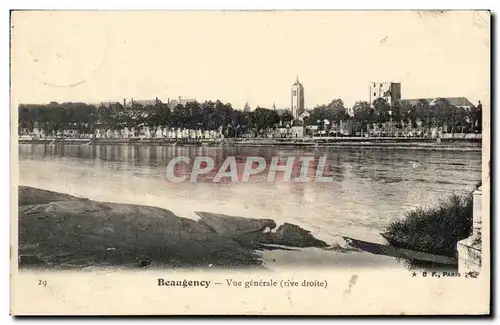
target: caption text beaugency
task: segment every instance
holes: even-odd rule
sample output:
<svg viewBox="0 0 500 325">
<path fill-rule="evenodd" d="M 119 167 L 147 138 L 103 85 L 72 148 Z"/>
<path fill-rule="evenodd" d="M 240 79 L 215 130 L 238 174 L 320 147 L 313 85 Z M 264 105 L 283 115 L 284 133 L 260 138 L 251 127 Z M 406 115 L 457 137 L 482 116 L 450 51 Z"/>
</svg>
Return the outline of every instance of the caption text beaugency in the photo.
<svg viewBox="0 0 500 325">
<path fill-rule="evenodd" d="M 301 287 L 314 287 L 327 289 L 328 284 L 326 280 L 302 280 L 298 281 L 294 280 L 281 280 L 267 279 L 251 280 L 243 281 L 230 279 L 226 279 L 222 282 L 218 282 L 206 280 L 169 280 L 162 278 L 157 278 L 157 286 L 168 287 L 179 287 L 183 288 L 198 287 L 208 288 L 217 285 L 226 285 L 230 287 L 239 287 L 248 289 L 254 287 L 278 287 L 282 288 Z"/>
</svg>

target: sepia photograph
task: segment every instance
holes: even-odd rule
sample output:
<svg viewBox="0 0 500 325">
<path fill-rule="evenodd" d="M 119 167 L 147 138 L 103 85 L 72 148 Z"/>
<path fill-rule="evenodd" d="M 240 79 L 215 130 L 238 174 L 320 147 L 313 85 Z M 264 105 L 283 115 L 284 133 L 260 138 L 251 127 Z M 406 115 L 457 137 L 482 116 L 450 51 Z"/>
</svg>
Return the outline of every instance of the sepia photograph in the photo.
<svg viewBox="0 0 500 325">
<path fill-rule="evenodd" d="M 490 11 L 366 11 L 11 11 L 10 18 L 11 48 L 11 259 L 11 311 L 14 315 L 47 314 L 323 314 L 366 315 L 423 314 L 490 314 L 490 281 Z M 199 309 L 195 296 L 206 293 L 231 302 L 223 306 L 210 303 Z M 412 291 L 425 302 L 410 308 L 408 292 Z M 160 308 L 164 297 L 172 304 L 168 310 Z M 141 297 L 120 305 L 134 292 Z M 32 305 L 23 300 L 30 295 L 39 302 Z M 355 296 L 359 303 L 345 302 Z M 176 297 L 165 297 L 169 289 Z M 406 291 L 398 302 L 398 291 Z"/>
</svg>

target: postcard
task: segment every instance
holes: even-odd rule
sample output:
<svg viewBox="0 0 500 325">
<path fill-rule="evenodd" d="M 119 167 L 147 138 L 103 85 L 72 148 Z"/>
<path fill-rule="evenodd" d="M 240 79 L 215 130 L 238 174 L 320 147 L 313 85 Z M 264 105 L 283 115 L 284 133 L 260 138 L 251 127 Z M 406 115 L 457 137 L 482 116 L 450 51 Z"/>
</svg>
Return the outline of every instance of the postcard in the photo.
<svg viewBox="0 0 500 325">
<path fill-rule="evenodd" d="M 490 314 L 490 78 L 490 11 L 113 11 L 15 10 L 11 12 L 11 315 L 486 315 Z"/>
</svg>

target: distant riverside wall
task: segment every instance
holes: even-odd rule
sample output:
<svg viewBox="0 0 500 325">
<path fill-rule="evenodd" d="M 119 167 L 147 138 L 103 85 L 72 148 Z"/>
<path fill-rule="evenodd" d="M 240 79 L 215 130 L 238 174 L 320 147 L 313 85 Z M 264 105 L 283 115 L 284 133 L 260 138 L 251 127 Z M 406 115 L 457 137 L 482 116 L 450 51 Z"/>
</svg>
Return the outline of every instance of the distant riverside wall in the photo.
<svg viewBox="0 0 500 325">
<path fill-rule="evenodd" d="M 93 145 L 176 145 L 201 145 L 205 144 L 210 145 L 221 144 L 225 141 L 222 139 L 194 139 L 185 138 L 183 139 L 163 138 L 92 138 L 32 138 L 19 138 L 19 144 L 53 144 L 57 143 L 70 144 Z"/>
<path fill-rule="evenodd" d="M 65 144 L 96 145 L 176 145 L 181 146 L 185 145 L 208 146 L 260 147 L 271 146 L 306 148 L 320 148 L 324 147 L 335 148 L 349 147 L 364 148 L 418 149 L 439 150 L 474 151 L 481 151 L 481 138 L 465 138 L 443 139 L 439 141 L 435 139 L 417 138 L 387 137 L 323 137 L 319 138 L 260 138 L 196 139 L 183 138 L 175 139 L 167 139 L 163 138 L 159 139 L 138 138 L 120 139 L 94 139 L 60 138 L 55 139 L 45 138 L 19 138 L 19 144 L 54 144 L 58 143 Z"/>
<path fill-rule="evenodd" d="M 225 140 L 226 142 L 235 144 L 240 143 L 260 143 L 264 144 L 281 143 L 305 143 L 309 144 L 312 143 L 316 144 L 337 143 L 394 143 L 398 144 L 405 143 L 426 143 L 430 144 L 443 143 L 443 144 L 450 143 L 481 143 L 481 134 L 476 137 L 463 137 L 431 138 L 409 137 L 326 137 L 292 138 L 230 138 Z"/>
<path fill-rule="evenodd" d="M 340 137 L 338 138 L 324 138 L 302 139 L 231 139 L 227 140 L 227 145 L 238 147 L 259 147 L 272 146 L 302 148 L 335 148 L 339 149 L 344 148 L 369 149 L 391 149 L 414 150 L 430 150 L 453 151 L 481 151 L 481 141 L 477 139 L 470 139 L 442 140 L 438 143 L 435 139 L 395 138 L 391 137 L 374 138 L 348 137 Z"/>
</svg>

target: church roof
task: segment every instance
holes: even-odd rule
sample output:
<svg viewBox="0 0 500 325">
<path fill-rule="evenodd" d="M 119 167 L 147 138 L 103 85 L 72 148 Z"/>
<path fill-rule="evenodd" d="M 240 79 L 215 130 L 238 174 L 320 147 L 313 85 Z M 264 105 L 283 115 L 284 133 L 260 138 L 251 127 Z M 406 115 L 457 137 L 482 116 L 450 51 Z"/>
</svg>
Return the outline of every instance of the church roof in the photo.
<svg viewBox="0 0 500 325">
<path fill-rule="evenodd" d="M 451 105 L 458 107 L 473 107 L 474 105 L 465 97 L 446 97 L 445 100 L 449 101 Z M 418 101 L 422 99 L 402 99 L 401 102 L 403 103 L 405 102 L 412 105 L 417 105 Z M 424 100 L 432 106 L 436 101 L 439 98 L 421 98 Z"/>
<path fill-rule="evenodd" d="M 120 104 L 122 104 L 117 101 L 102 101 L 98 102 L 94 102 L 88 103 L 86 104 L 97 106 L 95 107 L 99 107 L 103 106 L 108 107 L 112 105 Z"/>
<path fill-rule="evenodd" d="M 297 85 L 301 85 L 302 87 L 302 85 L 299 81 L 298 74 L 296 77 L 296 80 L 294 84 L 293 85 L 293 86 Z"/>
<path fill-rule="evenodd" d="M 132 99 L 126 102 L 126 106 L 129 107 L 133 106 L 131 105 L 134 104 L 139 104 L 143 106 L 151 105 L 153 106 L 157 103 L 161 103 L 161 102 L 157 97 L 156 99 L 138 100 Z"/>
</svg>

